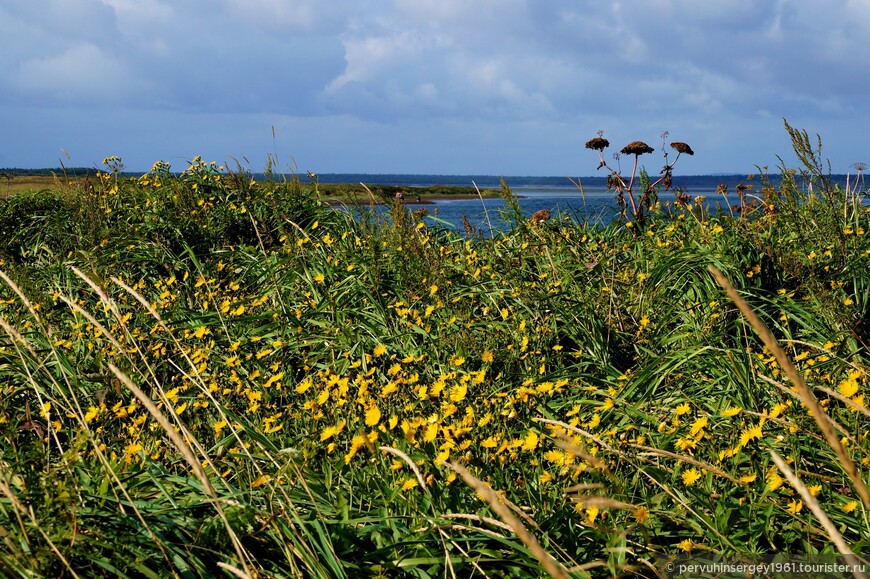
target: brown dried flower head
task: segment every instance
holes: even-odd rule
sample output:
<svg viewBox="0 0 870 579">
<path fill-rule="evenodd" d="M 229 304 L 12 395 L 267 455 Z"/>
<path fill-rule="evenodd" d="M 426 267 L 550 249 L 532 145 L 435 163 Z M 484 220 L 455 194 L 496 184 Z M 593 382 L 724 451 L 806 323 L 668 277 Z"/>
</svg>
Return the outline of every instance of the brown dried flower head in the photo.
<svg viewBox="0 0 870 579">
<path fill-rule="evenodd" d="M 536 212 L 531 216 L 529 220 L 531 224 L 535 225 L 543 221 L 548 221 L 551 217 L 551 211 L 547 209 L 543 209 Z"/>
<path fill-rule="evenodd" d="M 586 142 L 585 147 L 586 148 L 600 151 L 604 149 L 609 146 L 609 142 L 607 139 L 600 137 L 596 137 Z"/>
<path fill-rule="evenodd" d="M 689 145 L 683 142 L 673 142 L 669 145 L 679 153 L 682 153 L 690 155 L 694 155 L 693 151 Z"/>
<path fill-rule="evenodd" d="M 651 153 L 655 150 L 645 143 L 641 141 L 634 141 L 625 146 L 620 152 L 627 155 L 633 154 L 634 155 L 639 155 L 647 153 Z"/>
</svg>

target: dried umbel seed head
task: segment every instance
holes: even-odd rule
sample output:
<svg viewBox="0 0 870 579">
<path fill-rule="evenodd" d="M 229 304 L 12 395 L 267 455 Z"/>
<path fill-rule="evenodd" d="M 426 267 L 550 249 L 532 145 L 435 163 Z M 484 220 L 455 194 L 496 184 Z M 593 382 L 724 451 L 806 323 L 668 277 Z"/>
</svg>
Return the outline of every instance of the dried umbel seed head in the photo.
<svg viewBox="0 0 870 579">
<path fill-rule="evenodd" d="M 607 189 L 610 190 L 616 189 L 617 190 L 621 190 L 625 186 L 624 182 L 620 176 L 612 172 L 607 178 Z"/>
<path fill-rule="evenodd" d="M 641 141 L 634 141 L 625 146 L 620 152 L 627 155 L 633 154 L 634 155 L 639 155 L 647 153 L 651 153 L 655 150 L 645 143 Z"/>
<path fill-rule="evenodd" d="M 609 141 L 606 139 L 601 137 L 597 137 L 590 140 L 585 143 L 585 148 L 601 151 L 609 146 Z"/>
<path fill-rule="evenodd" d="M 689 145 L 683 142 L 673 142 L 669 145 L 679 153 L 682 153 L 690 155 L 694 155 L 693 151 Z"/>
<path fill-rule="evenodd" d="M 536 212 L 531 216 L 530 221 L 533 225 L 540 223 L 540 222 L 549 220 L 551 217 L 551 211 L 547 209 L 543 209 Z"/>
</svg>

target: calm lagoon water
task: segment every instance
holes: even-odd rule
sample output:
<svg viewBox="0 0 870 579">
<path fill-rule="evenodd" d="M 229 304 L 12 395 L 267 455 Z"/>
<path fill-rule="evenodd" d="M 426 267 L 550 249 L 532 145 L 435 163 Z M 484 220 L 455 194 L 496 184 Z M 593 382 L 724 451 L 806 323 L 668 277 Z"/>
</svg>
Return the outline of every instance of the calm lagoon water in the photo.
<svg viewBox="0 0 870 579">
<path fill-rule="evenodd" d="M 502 217 L 508 211 L 502 199 L 448 199 L 422 204 L 414 203 L 413 187 L 440 184 L 468 186 L 476 182 L 481 188 L 498 188 L 498 180 L 485 176 L 369 175 L 332 175 L 328 182 L 346 183 L 359 182 L 401 185 L 408 188 L 406 207 L 411 210 L 427 209 L 428 214 L 425 218 L 430 225 L 438 225 L 464 232 L 463 215 L 475 229 L 487 236 L 495 232 L 509 230 L 511 224 Z M 505 178 L 517 197 L 525 218 L 539 210 L 548 209 L 554 219 L 561 215 L 582 223 L 599 224 L 610 223 L 618 213 L 615 193 L 605 190 L 603 178 L 587 178 L 583 180 L 585 196 L 565 178 L 546 177 L 540 178 Z M 703 195 L 713 209 L 718 202 L 724 211 L 738 202 L 736 184 L 753 182 L 744 175 L 723 175 L 675 177 L 674 185 L 683 187 L 692 198 Z M 843 188 L 849 186 L 849 176 L 836 174 L 831 181 Z M 663 203 L 676 200 L 672 190 L 659 193 L 659 200 Z M 759 195 L 760 185 L 755 181 L 753 190 L 746 192 L 749 198 Z M 727 197 L 715 192 L 720 183 L 726 185 L 729 192 Z M 870 205 L 870 197 L 865 193 L 862 199 L 863 204 Z M 774 175 L 770 180 L 775 187 L 779 181 Z M 386 211 L 386 207 L 379 207 L 377 211 Z M 852 177 L 851 186 L 856 186 Z"/>
<path fill-rule="evenodd" d="M 565 187 L 530 187 L 512 189 L 526 218 L 543 209 L 549 210 L 553 219 L 565 216 L 577 222 L 608 223 L 618 215 L 615 193 L 604 190 L 587 191 L 584 197 L 578 190 Z M 486 235 L 495 232 L 508 230 L 510 225 L 505 215 L 509 210 L 502 198 L 476 199 L 456 199 L 438 200 L 427 203 L 413 203 L 414 195 L 411 189 L 405 206 L 410 210 L 426 209 L 428 213 L 424 219 L 431 225 L 438 225 L 464 232 L 463 215 L 473 227 Z M 706 195 L 710 203 L 715 203 L 715 190 L 693 192 L 693 195 Z M 673 192 L 659 193 L 659 200 L 663 202 L 676 200 Z M 725 200 L 719 194 L 718 198 L 725 207 Z M 383 206 L 379 211 L 387 211 Z"/>
</svg>

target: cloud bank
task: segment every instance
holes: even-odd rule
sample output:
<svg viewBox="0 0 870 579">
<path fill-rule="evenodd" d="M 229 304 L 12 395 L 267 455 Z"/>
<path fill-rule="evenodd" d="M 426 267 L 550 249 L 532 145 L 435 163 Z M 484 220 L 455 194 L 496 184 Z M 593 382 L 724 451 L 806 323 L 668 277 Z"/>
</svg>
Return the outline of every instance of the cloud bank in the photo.
<svg viewBox="0 0 870 579">
<path fill-rule="evenodd" d="M 868 82 L 870 1 L 836 0 L 822 4 L 791 0 L 724 0 L 576 1 L 482 0 L 472 3 L 455 0 L 244 0 L 166 2 L 158 0 L 15 0 L 0 7 L 0 118 L 7 136 L 0 148 L 0 166 L 54 167 L 64 148 L 70 155 L 65 164 L 92 165 L 110 153 L 122 155 L 130 169 L 144 169 L 160 158 L 180 165 L 198 153 L 209 159 L 245 158 L 259 171 L 268 153 L 318 172 L 397 172 L 585 175 L 594 173 L 595 160 L 581 146 L 600 129 L 614 144 L 642 138 L 655 146 L 662 131 L 691 144 L 698 154 L 679 169 L 687 173 L 751 172 L 756 165 L 775 165 L 779 154 L 790 163 L 789 143 L 781 121 L 821 134 L 836 171 L 868 157 L 862 128 L 870 125 L 864 101 Z"/>
</svg>

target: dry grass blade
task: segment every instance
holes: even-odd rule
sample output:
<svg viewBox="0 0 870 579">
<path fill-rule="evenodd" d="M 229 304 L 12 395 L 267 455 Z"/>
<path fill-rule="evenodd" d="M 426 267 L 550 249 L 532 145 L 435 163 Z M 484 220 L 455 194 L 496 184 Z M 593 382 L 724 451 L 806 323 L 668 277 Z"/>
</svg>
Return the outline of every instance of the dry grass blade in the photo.
<svg viewBox="0 0 870 579">
<path fill-rule="evenodd" d="M 576 494 L 570 494 L 569 498 L 573 504 L 577 505 L 583 508 L 616 509 L 617 510 L 635 510 L 637 506 L 603 496 L 598 495 Z"/>
<path fill-rule="evenodd" d="M 800 373 L 765 325 L 742 297 L 738 293 L 721 271 L 710 264 L 709 269 L 718 282 L 725 290 L 728 295 L 755 330 L 769 351 L 775 356 L 776 360 L 798 392 L 823 434 L 827 442 L 837 455 L 845 472 L 852 482 L 866 510 L 870 510 L 870 492 L 862 479 L 855 463 L 848 454 L 834 431 L 830 420 L 821 407 Z"/>
<path fill-rule="evenodd" d="M 803 402 L 803 398 L 800 393 L 768 377 L 759 374 L 758 378 L 770 384 L 778 389 L 785 394 L 791 396 L 799 401 Z M 854 443 L 855 441 L 853 436 L 841 425 L 835 421 L 826 414 L 821 417 L 828 421 L 835 430 Z M 819 387 L 820 390 L 825 391 L 825 387 Z M 815 435 L 813 435 L 814 438 L 822 438 Z M 761 416 L 758 412 L 753 414 Z M 768 416 L 766 420 L 771 420 Z"/>
<path fill-rule="evenodd" d="M 0 491 L 10 502 L 14 506 L 19 524 L 24 527 L 23 523 L 19 515 L 19 512 L 23 514 L 29 518 L 34 526 L 42 536 L 51 550 L 63 564 L 72 577 L 79 577 L 68 561 L 40 525 L 35 516 L 32 508 L 29 509 L 25 508 L 12 491 L 7 482 L 4 479 L 0 484 Z M 26 540 L 28 552 L 30 549 L 30 543 L 25 530 L 22 535 Z"/>
<path fill-rule="evenodd" d="M 16 294 L 37 322 L 41 322 L 41 319 L 30 301 L 18 286 L 0 269 L 0 277 Z"/>
<path fill-rule="evenodd" d="M 68 298 L 59 294 L 58 299 L 66 304 L 74 311 L 84 317 L 108 339 L 120 354 L 124 354 L 124 348 L 120 343 L 95 317 L 80 306 Z"/>
<path fill-rule="evenodd" d="M 501 497 L 488 485 L 474 476 L 461 465 L 450 462 L 444 463 L 458 473 L 468 485 L 482 497 L 511 529 L 541 564 L 544 569 L 551 577 L 565 579 L 569 577 L 565 569 L 546 552 L 537 540 L 525 527 L 522 523 L 503 502 Z"/>
<path fill-rule="evenodd" d="M 815 498 L 776 451 L 769 450 L 771 457 L 778 468 L 789 482 L 792 487 L 796 490 L 819 521 L 838 550 L 845 558 L 848 564 L 853 566 L 854 577 L 866 579 L 867 575 L 857 569 L 862 569 L 856 556 L 846 543 L 836 526 L 826 514 Z"/>
<path fill-rule="evenodd" d="M 870 418 L 870 409 L 855 403 L 854 401 L 831 389 L 826 387 L 818 387 L 818 389 L 831 397 L 836 399 L 843 403 L 853 410 L 861 413 Z"/>
<path fill-rule="evenodd" d="M 708 463 L 697 460 L 691 457 L 647 446 L 631 443 L 627 443 L 628 446 L 641 450 L 649 454 L 670 458 L 696 466 L 710 472 L 715 475 L 726 479 L 737 484 L 742 484 L 739 480 L 730 475 L 726 472 Z"/>
<path fill-rule="evenodd" d="M 494 233 L 493 227 L 485 204 L 480 190 L 474 181 L 472 179 L 472 183 L 478 196 L 481 201 L 491 237 Z"/>
<path fill-rule="evenodd" d="M 449 513 L 440 515 L 442 518 L 449 519 L 459 519 L 470 520 L 485 523 L 508 531 L 512 531 L 511 527 L 499 520 L 488 517 L 463 513 Z"/>
<path fill-rule="evenodd" d="M 146 394 L 134 384 L 130 378 L 113 364 L 109 362 L 108 367 L 115 375 L 136 397 L 158 423 L 196 474 L 204 488 L 212 499 L 215 507 L 222 519 L 233 544 L 240 561 L 245 568 L 245 577 L 251 577 L 243 547 L 238 537 L 230 525 L 220 506 L 218 497 L 215 490 L 201 464 L 194 455 L 190 447 Z"/>
<path fill-rule="evenodd" d="M 407 463 L 414 473 L 420 485 L 424 490 L 427 488 L 424 480 L 416 464 L 403 452 L 392 447 L 384 446 L 380 446 L 380 451 L 397 456 Z"/>
</svg>

